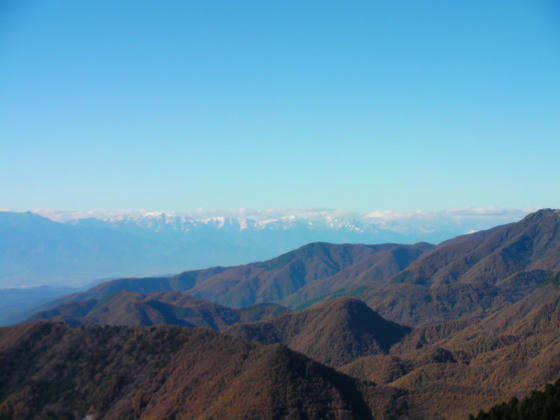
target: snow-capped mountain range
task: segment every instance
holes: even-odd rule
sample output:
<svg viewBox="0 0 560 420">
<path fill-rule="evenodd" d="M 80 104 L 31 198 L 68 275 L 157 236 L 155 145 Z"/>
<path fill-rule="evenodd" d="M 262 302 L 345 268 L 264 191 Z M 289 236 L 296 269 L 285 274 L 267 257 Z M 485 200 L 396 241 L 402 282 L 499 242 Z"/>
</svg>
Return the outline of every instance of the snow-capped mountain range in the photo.
<svg viewBox="0 0 560 420">
<path fill-rule="evenodd" d="M 251 230 L 290 230 L 299 227 L 306 227 L 313 230 L 347 231 L 372 234 L 382 231 L 389 231 L 413 237 L 425 235 L 437 243 L 454 235 L 487 228 L 501 224 L 516 221 L 535 209 L 464 208 L 439 211 L 419 211 L 403 212 L 388 210 L 367 212 L 363 213 L 332 209 L 269 209 L 259 210 L 243 209 L 225 211 L 201 209 L 189 212 L 134 210 L 100 211 L 67 211 L 39 209 L 32 212 L 57 222 L 74 223 L 90 219 L 100 220 L 114 225 L 123 224 L 133 224 L 156 231 L 166 230 L 170 229 L 187 233 L 199 227 L 206 226 L 218 229 Z"/>
<path fill-rule="evenodd" d="M 267 259 L 314 241 L 341 243 L 378 243 L 387 242 L 410 243 L 422 241 L 436 243 L 458 235 L 519 220 L 533 209 L 458 209 L 433 212 L 424 211 L 402 212 L 388 211 L 356 212 L 328 209 L 270 209 L 260 210 L 242 209 L 226 211 L 204 210 L 181 212 L 135 210 L 131 211 L 66 211 L 41 209 L 28 212 L 0 211 L 0 287 L 16 287 L 44 284 L 77 285 L 100 278 L 145 275 L 159 275 L 215 265 L 232 265 Z"/>
</svg>

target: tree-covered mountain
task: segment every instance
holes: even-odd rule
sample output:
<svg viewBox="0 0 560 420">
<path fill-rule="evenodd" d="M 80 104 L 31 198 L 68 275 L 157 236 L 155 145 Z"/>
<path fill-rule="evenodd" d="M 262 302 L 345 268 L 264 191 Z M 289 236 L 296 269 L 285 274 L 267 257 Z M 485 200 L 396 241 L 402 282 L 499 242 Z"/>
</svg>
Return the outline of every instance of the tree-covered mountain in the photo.
<svg viewBox="0 0 560 420">
<path fill-rule="evenodd" d="M 218 330 L 226 328 L 236 323 L 266 320 L 285 313 L 289 310 L 282 306 L 270 303 L 257 304 L 239 309 L 234 309 L 202 300 L 180 292 L 172 291 L 144 294 L 123 290 L 102 298 L 70 301 L 38 313 L 30 318 L 36 320 L 48 319 L 54 321 L 63 321 L 71 325 L 110 325 L 147 326 L 164 324 L 168 325 L 195 326 L 203 326 Z"/>
<path fill-rule="evenodd" d="M 98 326 L 72 327 L 65 324 L 38 322 L 0 329 L 0 418 L 82 419 L 86 418 L 123 419 L 173 418 L 194 419 L 271 419 L 275 418 L 346 419 L 392 418 L 406 411 L 406 404 L 399 400 L 399 391 L 355 379 L 324 366 L 281 345 L 263 346 L 207 329 L 163 326 L 151 327 Z"/>
<path fill-rule="evenodd" d="M 510 303 L 482 318 L 467 317 L 454 321 L 415 328 L 390 349 L 390 354 L 371 355 L 356 359 L 339 370 L 350 375 L 407 390 L 409 405 L 442 414 L 448 419 L 464 419 L 469 414 L 515 396 L 522 397 L 534 389 L 560 378 L 560 290 L 555 284 L 544 284 L 516 303 Z"/>
<path fill-rule="evenodd" d="M 534 391 L 527 397 L 521 401 L 515 397 L 508 402 L 493 406 L 486 412 L 482 410 L 476 415 L 470 415 L 469 420 L 558 420 L 560 417 L 560 379 L 555 383 L 546 385 L 543 391 Z"/>
<path fill-rule="evenodd" d="M 455 319 L 466 316 L 482 316 L 508 304 L 522 299 L 560 271 L 560 211 L 546 209 L 530 214 L 520 221 L 452 239 L 441 244 L 431 251 L 424 254 L 388 282 L 372 284 L 367 290 L 361 292 L 360 297 L 383 316 L 396 322 L 409 325 L 423 325 Z"/>
<path fill-rule="evenodd" d="M 266 321 L 236 324 L 225 331 L 229 333 L 265 344 L 284 343 L 289 347 L 329 366 L 339 367 L 352 361 L 359 357 L 371 354 L 382 354 L 387 353 L 392 345 L 400 341 L 411 329 L 383 319 L 365 304 L 357 299 L 345 298 L 340 298 L 335 300 L 318 304 L 306 310 L 285 314 Z"/>
<path fill-rule="evenodd" d="M 432 245 L 422 243 L 411 245 L 383 244 L 379 245 L 362 245 L 319 243 L 312 243 L 270 260 L 231 267 L 216 267 L 200 270 L 187 271 L 174 276 L 119 279 L 103 283 L 71 299 L 101 298 L 122 290 L 127 290 L 142 293 L 151 293 L 161 291 L 182 291 L 202 299 L 233 307 L 240 307 L 260 303 L 274 302 L 281 303 L 287 301 L 299 291 L 311 293 L 305 286 L 313 286 L 315 291 L 323 296 L 339 291 L 339 287 L 351 290 L 373 282 L 382 282 L 400 271 L 425 252 L 433 248 Z M 334 276 L 340 273 L 354 274 L 338 277 Z M 315 301 L 319 296 L 309 294 Z"/>
<path fill-rule="evenodd" d="M 126 278 L 104 283 L 80 295 L 80 299 L 102 297 L 120 290 L 127 290 L 145 293 L 174 290 L 186 292 L 199 298 L 232 307 L 241 307 L 257 303 L 274 302 L 294 308 L 304 308 L 318 301 L 341 296 L 353 296 L 364 300 L 384 317 L 398 323 L 408 325 L 425 325 L 468 316 L 483 316 L 506 304 L 515 302 L 527 295 L 552 276 L 560 272 L 560 214 L 553 210 L 542 210 L 528 216 L 519 222 L 454 238 L 435 247 L 424 243 L 409 245 L 388 244 L 376 245 L 340 245 L 325 243 L 312 243 L 267 261 L 232 267 L 219 267 L 189 271 L 170 277 Z"/>
<path fill-rule="evenodd" d="M 234 343 L 242 342 L 259 349 L 274 344 L 287 346 L 284 351 L 297 352 L 330 366 L 352 379 L 370 413 L 374 418 L 399 418 L 399 413 L 410 419 L 442 418 L 461 419 L 514 397 L 520 398 L 560 378 L 560 235 L 560 213 L 553 210 L 541 210 L 518 222 L 459 237 L 434 247 L 427 244 L 341 245 L 313 243 L 267 261 L 232 267 L 219 267 L 190 271 L 168 277 L 128 278 L 105 282 L 86 291 L 66 297 L 36 316 L 82 326 L 69 329 L 62 327 L 70 337 L 77 331 L 102 331 L 85 326 L 93 324 L 111 325 L 119 332 L 117 325 L 140 325 L 175 324 L 189 328 L 201 324 L 221 331 Z M 238 399 L 252 408 L 263 401 L 258 397 L 253 401 L 244 385 L 237 395 L 236 379 L 205 379 L 213 382 L 212 398 L 230 402 Z M 33 404 L 34 389 L 10 388 L 4 401 L 14 399 L 13 408 Z M 309 402 L 303 396 L 298 407 L 314 407 L 294 415 L 315 417 L 314 396 Z M 26 324 L 7 330 L 0 340 L 17 341 Z M 222 355 L 207 351 L 208 361 L 195 362 L 205 364 L 225 363 Z M 200 380 L 195 371 L 185 371 L 185 381 Z M 288 361 L 285 369 L 309 369 Z M 268 415 L 285 417 L 289 410 L 282 408 L 284 414 L 267 411 Z M 201 416 L 220 415 L 225 406 Z M 225 307 L 220 301 L 235 302 L 238 308 Z M 292 306 L 290 313 L 277 304 L 287 302 Z M 182 380 L 176 379 L 172 386 L 183 390 Z M 110 354 L 121 350 L 123 346 L 103 350 Z M 235 366 L 232 370 L 242 375 L 245 367 Z M 244 407 L 241 416 L 255 417 Z M 21 356 L 13 351 L 4 360 Z M 56 402 L 65 393 L 54 391 Z M 149 415 L 167 415 L 167 411 L 156 411 Z M 31 376 L 21 380 L 23 384 L 35 380 Z M 206 352 L 206 341 L 197 351 Z M 307 380 L 297 377 L 296 382 L 303 383 Z M 273 365 L 284 364 L 275 358 Z M 98 392 L 92 384 L 91 393 Z M 372 381 L 380 386 L 371 388 Z"/>
</svg>

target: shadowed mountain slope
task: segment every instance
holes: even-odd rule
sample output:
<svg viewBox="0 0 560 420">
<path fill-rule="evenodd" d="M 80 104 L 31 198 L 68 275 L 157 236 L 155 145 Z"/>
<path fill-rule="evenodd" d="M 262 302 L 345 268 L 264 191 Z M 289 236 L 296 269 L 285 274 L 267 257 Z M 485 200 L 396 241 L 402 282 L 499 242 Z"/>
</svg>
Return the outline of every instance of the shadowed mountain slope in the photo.
<svg viewBox="0 0 560 420">
<path fill-rule="evenodd" d="M 392 345 L 400 340 L 410 329 L 386 320 L 381 317 L 361 301 L 349 298 L 341 298 L 336 300 L 316 305 L 306 310 L 286 314 L 272 320 L 254 323 L 236 325 L 228 329 L 228 333 L 240 336 L 266 344 L 277 343 L 281 342 L 293 349 L 303 353 L 312 358 L 328 365 L 335 367 L 340 366 L 366 354 L 386 353 Z"/>
<path fill-rule="evenodd" d="M 259 418 L 292 419 L 318 418 L 331 419 L 355 419 L 394 418 L 404 409 L 396 391 L 356 380 L 313 361 L 280 345 L 262 346 L 206 329 L 163 326 L 153 327 L 70 327 L 66 324 L 42 322 L 0 329 L 0 418 L 74 418 L 137 419 L 160 418 L 197 419 L 255 419 Z"/>
<path fill-rule="evenodd" d="M 425 243 L 419 243 L 414 245 L 396 245 L 379 251 L 358 262 L 343 269 L 332 276 L 310 283 L 282 300 L 283 304 L 292 307 L 308 306 L 320 300 L 333 293 L 337 293 L 341 295 L 359 295 L 360 291 L 373 284 L 379 284 L 389 279 L 407 267 L 425 253 L 433 249 L 433 245 Z"/>
<path fill-rule="evenodd" d="M 493 284 L 497 284 L 507 281 L 509 277 L 520 272 L 528 272 L 539 270 L 550 272 L 560 271 L 560 212 L 548 209 L 533 213 L 516 223 L 500 226 L 492 229 L 458 237 L 445 242 L 438 246 L 436 250 L 410 266 L 396 280 L 423 284 L 442 285 L 452 283 L 473 283 L 481 280 Z"/>
<path fill-rule="evenodd" d="M 516 303 L 509 303 L 499 310 L 479 320 L 474 318 L 417 328 L 392 347 L 390 355 L 377 355 L 360 358 L 341 368 L 343 372 L 361 378 L 391 385 L 407 390 L 411 406 L 443 414 L 450 419 L 464 419 L 469 414 L 515 396 L 521 398 L 533 390 L 560 378 L 560 291 L 556 285 L 547 283 Z"/>
<path fill-rule="evenodd" d="M 316 284 L 317 288 L 306 291 L 303 297 L 295 298 L 294 302 L 301 303 L 302 299 L 315 298 L 342 288 L 353 288 L 368 282 L 384 280 L 401 270 L 433 246 L 425 243 L 404 246 L 393 244 L 371 245 L 338 245 L 326 243 L 312 243 L 268 261 L 232 267 L 215 267 L 203 270 L 190 271 L 169 277 L 129 278 L 110 281 L 93 288 L 86 292 L 72 297 L 74 299 L 100 298 L 121 290 L 127 290 L 142 293 L 151 293 L 161 291 L 185 291 L 194 296 L 231 307 L 242 307 L 257 303 L 272 302 L 281 302 L 307 285 Z M 363 265 L 357 269 L 332 280 L 324 281 L 346 269 L 359 264 Z"/>
<path fill-rule="evenodd" d="M 417 260 L 392 279 L 390 283 L 371 287 L 361 295 L 366 302 L 386 318 L 408 325 L 425 325 L 467 316 L 482 316 L 511 302 L 516 302 L 529 294 L 545 281 L 560 271 L 560 212 L 552 210 L 541 210 L 529 215 L 519 222 L 459 237 L 443 243 Z"/>
<path fill-rule="evenodd" d="M 204 326 L 219 330 L 239 322 L 249 322 L 269 319 L 288 311 L 284 307 L 274 304 L 262 304 L 250 306 L 242 309 L 234 309 L 212 303 L 175 291 L 144 294 L 123 290 L 112 295 L 101 298 L 67 302 L 45 311 L 35 314 L 31 320 L 48 319 L 54 321 L 63 321 L 73 325 L 143 325 L 147 326 L 161 324 L 191 326 Z"/>
</svg>

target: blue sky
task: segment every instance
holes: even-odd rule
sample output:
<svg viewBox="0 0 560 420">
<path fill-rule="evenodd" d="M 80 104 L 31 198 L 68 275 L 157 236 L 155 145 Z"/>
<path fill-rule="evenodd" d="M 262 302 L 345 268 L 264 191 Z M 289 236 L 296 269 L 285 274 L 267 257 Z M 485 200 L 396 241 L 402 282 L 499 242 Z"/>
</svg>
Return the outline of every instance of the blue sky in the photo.
<svg viewBox="0 0 560 420">
<path fill-rule="evenodd" d="M 560 207 L 560 3 L 554 0 L 508 1 L 287 1 L 283 2 L 243 1 L 27 1 L 5 0 L 0 3 L 0 207 L 18 208 L 186 210 L 200 208 L 328 207 L 364 211 L 377 209 L 428 210 L 461 207 Z"/>
</svg>

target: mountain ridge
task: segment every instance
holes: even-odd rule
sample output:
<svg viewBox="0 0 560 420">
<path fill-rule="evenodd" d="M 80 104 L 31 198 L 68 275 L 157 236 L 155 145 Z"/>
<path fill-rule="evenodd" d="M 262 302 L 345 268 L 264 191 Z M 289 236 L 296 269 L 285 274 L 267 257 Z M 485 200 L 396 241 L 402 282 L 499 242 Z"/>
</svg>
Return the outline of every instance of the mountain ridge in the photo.
<svg viewBox="0 0 560 420">
<path fill-rule="evenodd" d="M 153 276 L 218 265 L 236 265 L 268 259 L 311 242 L 356 243 L 373 243 L 392 242 L 408 244 L 423 241 L 436 243 L 462 233 L 521 218 L 527 212 L 519 210 L 470 209 L 436 212 L 378 212 L 362 213 L 323 209 L 271 209 L 262 211 L 244 210 L 229 212 L 212 211 L 187 213 L 135 211 L 105 212 L 61 212 L 40 209 L 37 213 L 0 210 L 0 287 L 54 285 L 79 286 L 97 279 L 110 277 Z"/>
<path fill-rule="evenodd" d="M 91 316 L 92 323 L 126 322 L 131 313 L 133 322 L 172 322 L 194 318 L 224 332 L 228 339 L 206 332 L 216 347 L 199 361 L 212 373 L 227 359 L 221 351 L 228 346 L 256 349 L 234 360 L 253 360 L 256 365 L 237 365 L 227 372 L 243 372 L 242 379 L 234 381 L 238 394 L 223 397 L 224 386 L 218 384 L 206 393 L 206 400 L 190 400 L 194 406 L 210 406 L 216 398 L 233 405 L 238 398 L 246 415 L 256 406 L 282 404 L 250 396 L 262 376 L 261 367 L 267 372 L 283 372 L 279 381 L 268 377 L 265 388 L 274 392 L 279 384 L 290 383 L 289 366 L 308 366 L 305 357 L 311 357 L 363 382 L 350 382 L 364 403 L 372 409 L 372 398 L 383 401 L 384 417 L 388 410 L 414 418 L 437 418 L 438 413 L 450 420 L 460 419 L 512 397 L 523 398 L 529 391 L 560 378 L 560 276 L 560 212 L 544 208 L 521 221 L 458 237 L 434 247 L 427 244 L 337 245 L 325 243 L 313 243 L 270 260 L 236 267 L 216 267 L 163 278 L 121 279 L 99 285 L 65 303 L 74 319 Z M 259 296 L 284 296 L 282 301 L 300 298 L 306 309 L 280 314 L 274 312 L 280 307 L 268 305 L 250 308 L 244 320 L 237 310 L 192 298 L 176 290 L 153 291 L 162 288 L 201 291 L 216 290 L 216 297 L 223 298 L 236 285 L 248 289 L 254 301 Z M 182 402 L 167 393 L 187 385 L 176 377 L 161 395 L 178 405 Z M 135 409 L 142 412 L 157 387 L 144 393 Z M 321 296 L 307 294 L 308 300 L 299 296 L 314 287 L 331 292 Z M 17 333 L 3 335 L 0 329 L 0 349 L 4 340 L 19 341 Z M 218 415 L 226 410 L 226 405 L 218 405 L 203 414 Z M 145 295 L 121 290 L 134 286 L 150 294 Z M 230 295 L 231 300 L 244 303 L 245 295 Z M 318 413 L 312 401 L 301 400 L 301 404 L 311 403 L 309 413 Z M 344 397 L 337 397 L 336 407 L 348 405 Z M 204 339 L 195 352 L 208 352 Z M 178 366 L 171 364 L 164 375 L 170 376 Z M 183 304 L 188 311 L 176 312 L 169 305 L 179 308 Z M 243 321 L 231 326 L 232 314 Z M 165 416 L 167 412 L 154 409 L 152 415 Z M 77 326 L 76 331 L 101 331 Z M 106 326 L 107 331 L 130 331 Z M 26 397 L 15 392 L 15 402 Z M 54 308 L 55 317 L 62 314 L 61 308 Z M 321 302 L 306 307 L 315 298 Z M 190 381 L 192 371 L 183 371 Z M 200 363 L 189 356 L 188 363 Z M 381 384 L 372 389 L 368 383 Z"/>
<path fill-rule="evenodd" d="M 31 317 L 29 321 L 47 320 L 56 321 L 63 321 L 71 325 L 108 325 L 149 326 L 162 324 L 195 327 L 205 326 L 217 330 L 224 329 L 236 323 L 265 320 L 287 312 L 287 308 L 274 304 L 260 304 L 238 309 L 234 309 L 202 300 L 180 292 L 174 291 L 155 292 L 146 294 L 122 290 L 101 298 L 66 302 L 53 308 L 37 313 Z"/>
<path fill-rule="evenodd" d="M 377 259 L 379 276 L 378 280 L 382 280 L 399 271 L 399 266 L 390 258 L 384 258 L 393 251 L 399 249 L 406 249 L 410 251 L 401 263 L 406 265 L 434 246 L 424 243 L 409 245 L 385 244 L 376 245 L 346 244 L 341 245 L 319 242 L 309 244 L 269 260 L 232 267 L 213 267 L 201 270 L 194 270 L 167 277 L 125 278 L 106 282 L 78 295 L 78 299 L 97 298 L 125 289 L 142 293 L 149 293 L 161 291 L 182 291 L 199 298 L 232 307 L 241 307 L 258 303 L 280 302 L 311 283 L 323 284 L 327 279 L 345 269 L 359 263 Z M 346 279 L 347 285 L 352 283 L 352 279 Z"/>
<path fill-rule="evenodd" d="M 281 345 L 263 346 L 203 328 L 186 328 L 166 326 L 148 327 L 124 327 L 106 326 L 70 327 L 64 324 L 38 322 L 0 329 L 0 417 L 7 418 L 105 418 L 109 419 L 132 418 L 227 418 L 232 419 L 255 418 L 308 418 L 355 419 L 391 418 L 389 413 L 407 410 L 398 400 L 399 393 L 388 388 L 357 380 L 335 371 Z"/>
<path fill-rule="evenodd" d="M 420 257 L 387 283 L 379 286 L 373 285 L 360 296 L 384 317 L 406 325 L 423 325 L 456 319 L 467 315 L 474 316 L 487 314 L 509 302 L 515 302 L 527 295 L 560 271 L 560 216 L 556 210 L 544 209 L 527 216 L 519 222 L 496 227 L 489 230 L 461 236 L 445 242 Z"/>
<path fill-rule="evenodd" d="M 329 366 L 338 367 L 367 354 L 379 354 L 387 353 L 392 345 L 399 341 L 410 332 L 410 328 L 404 327 L 384 319 L 359 300 L 350 298 L 340 298 L 332 301 L 317 304 L 303 311 L 284 314 L 267 321 L 260 321 L 235 325 L 227 329 L 226 333 L 239 336 L 265 344 L 281 343 Z"/>
</svg>

